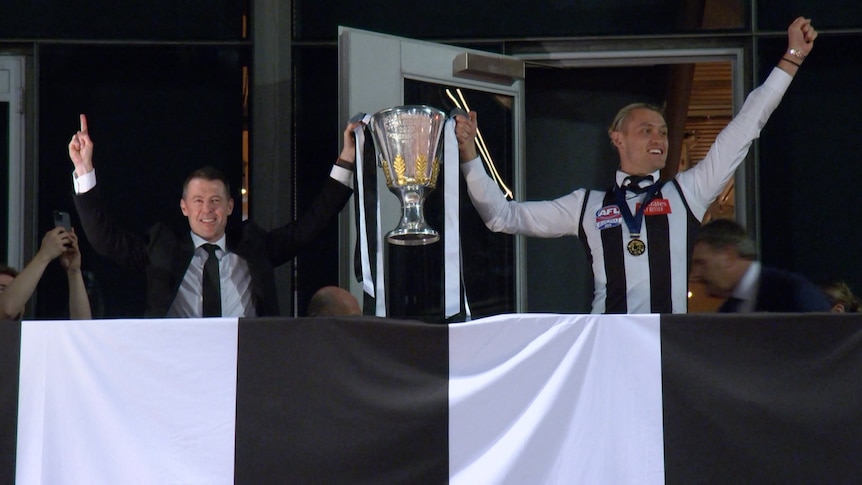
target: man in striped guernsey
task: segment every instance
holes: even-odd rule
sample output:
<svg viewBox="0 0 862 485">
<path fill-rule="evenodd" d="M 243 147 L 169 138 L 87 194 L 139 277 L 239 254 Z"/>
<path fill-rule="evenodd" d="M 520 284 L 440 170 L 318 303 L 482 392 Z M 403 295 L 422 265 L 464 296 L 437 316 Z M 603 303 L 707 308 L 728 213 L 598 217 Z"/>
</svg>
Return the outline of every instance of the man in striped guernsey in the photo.
<svg viewBox="0 0 862 485">
<path fill-rule="evenodd" d="M 788 49 L 763 84 L 750 93 L 739 113 L 718 136 L 704 159 L 694 167 L 667 181 L 659 181 L 660 171 L 665 166 L 668 147 L 667 126 L 660 108 L 645 104 L 632 104 L 621 109 L 608 130 L 612 142 L 619 154 L 620 164 L 614 185 L 608 191 L 579 189 L 554 200 L 525 202 L 507 201 L 493 180 L 486 173 L 476 151 L 477 116 L 475 112 L 456 117 L 461 166 L 471 200 L 488 228 L 493 231 L 539 237 L 577 236 L 585 244 L 592 267 L 594 282 L 593 313 L 684 313 L 687 309 L 689 260 L 696 230 L 706 210 L 732 176 L 784 94 L 795 74 L 812 48 L 817 35 L 809 19 L 799 17 L 788 27 Z"/>
</svg>

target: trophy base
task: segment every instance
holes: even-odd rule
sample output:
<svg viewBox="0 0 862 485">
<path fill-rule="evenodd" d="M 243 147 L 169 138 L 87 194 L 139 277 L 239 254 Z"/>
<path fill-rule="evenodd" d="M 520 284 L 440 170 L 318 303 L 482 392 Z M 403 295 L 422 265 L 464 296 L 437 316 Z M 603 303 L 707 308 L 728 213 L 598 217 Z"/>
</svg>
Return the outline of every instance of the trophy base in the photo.
<svg viewBox="0 0 862 485">
<path fill-rule="evenodd" d="M 438 232 L 429 228 L 430 229 L 417 230 L 396 229 L 388 233 L 386 237 L 388 242 L 395 245 L 404 246 L 419 246 L 431 244 L 439 241 L 440 237 Z"/>
</svg>

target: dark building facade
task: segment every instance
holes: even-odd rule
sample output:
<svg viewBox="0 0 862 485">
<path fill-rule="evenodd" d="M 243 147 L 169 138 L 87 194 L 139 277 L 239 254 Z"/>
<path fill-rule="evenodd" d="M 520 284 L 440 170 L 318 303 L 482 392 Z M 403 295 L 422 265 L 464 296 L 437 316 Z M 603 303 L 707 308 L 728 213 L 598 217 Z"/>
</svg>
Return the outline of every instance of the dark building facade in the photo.
<svg viewBox="0 0 862 485">
<path fill-rule="evenodd" d="M 855 178 L 862 173 L 854 159 L 861 150 L 853 109 L 862 103 L 856 75 L 862 73 L 862 4 L 857 2 L 664 0 L 614 2 L 550 0 L 507 2 L 349 2 L 341 0 L 260 0 L 91 2 L 84 7 L 56 0 L 13 1 L 4 4 L 0 18 L 0 58 L 23 59 L 22 117 L 12 112 L 11 103 L 0 100 L 1 130 L 9 134 L 14 123 L 25 128 L 20 146 L 23 159 L 11 155 L 3 159 L 8 195 L 3 204 L 6 253 L 20 246 L 20 261 L 29 261 L 52 222 L 52 210 L 69 210 L 78 226 L 71 200 L 71 170 L 65 147 L 78 126 L 78 113 L 87 113 L 96 149 L 95 164 L 117 218 L 133 230 L 144 231 L 152 221 L 179 219 L 180 187 L 187 172 L 206 163 L 225 169 L 231 179 L 235 199 L 257 223 L 270 227 L 291 219 L 311 202 L 337 155 L 344 121 L 339 118 L 338 25 L 516 56 L 565 42 L 585 50 L 689 45 L 741 49 L 744 53 L 735 78 L 744 95 L 765 78 L 785 48 L 787 27 L 799 14 L 812 18 L 821 36 L 746 162 L 744 196 L 751 201 L 742 215 L 759 241 L 764 263 L 807 274 L 813 281 L 847 280 L 854 288 L 862 287 L 854 243 L 862 234 L 855 223 L 860 195 L 855 192 Z M 284 313 L 301 315 L 314 289 L 344 280 L 344 248 L 339 243 L 339 227 L 333 226 L 313 249 L 279 272 Z M 143 314 L 143 280 L 94 253 L 83 240 L 84 262 L 97 301 L 95 316 L 131 317 Z M 536 283 L 528 288 L 528 311 L 582 311 L 589 306 L 588 293 L 579 287 L 575 299 Z M 48 272 L 29 311 L 32 318 L 62 318 L 66 291 L 61 271 Z M 539 70 L 527 76 L 528 99 L 542 100 L 543 89 L 554 85 Z M 650 85 L 669 84 L 674 73 L 653 70 Z M 562 270 L 572 272 L 588 267 L 578 254 Z M 553 196 L 527 183 L 526 199 Z M 564 253 L 567 247 L 546 249 L 536 242 L 540 254 Z M 529 281 L 554 281 L 553 277 L 531 274 Z M 19 146 L 5 134 L 0 147 Z M 644 96 L 663 96 L 644 88 Z M 500 308 L 515 311 L 509 302 Z"/>
</svg>

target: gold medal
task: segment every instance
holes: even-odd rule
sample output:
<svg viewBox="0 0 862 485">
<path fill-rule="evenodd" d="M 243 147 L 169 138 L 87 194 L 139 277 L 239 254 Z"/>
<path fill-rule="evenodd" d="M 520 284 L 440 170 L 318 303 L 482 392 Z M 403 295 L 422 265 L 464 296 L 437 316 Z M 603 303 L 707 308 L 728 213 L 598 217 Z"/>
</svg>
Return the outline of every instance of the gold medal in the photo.
<svg viewBox="0 0 862 485">
<path fill-rule="evenodd" d="M 639 239 L 633 238 L 627 245 L 627 249 L 630 254 L 634 256 L 638 256 L 644 253 L 646 248 L 645 243 Z"/>
</svg>

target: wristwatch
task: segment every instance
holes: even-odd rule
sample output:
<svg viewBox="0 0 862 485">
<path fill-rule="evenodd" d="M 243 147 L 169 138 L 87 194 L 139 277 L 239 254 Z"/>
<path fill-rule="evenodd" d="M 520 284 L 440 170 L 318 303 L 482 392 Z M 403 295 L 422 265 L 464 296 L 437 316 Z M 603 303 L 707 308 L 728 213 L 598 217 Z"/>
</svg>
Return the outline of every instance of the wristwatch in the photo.
<svg viewBox="0 0 862 485">
<path fill-rule="evenodd" d="M 791 48 L 786 52 L 792 56 L 797 58 L 803 60 L 806 58 L 806 53 L 800 50 L 793 48 Z"/>
</svg>

